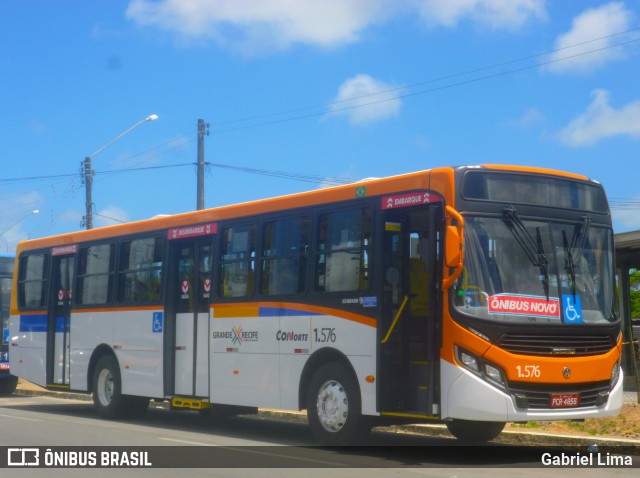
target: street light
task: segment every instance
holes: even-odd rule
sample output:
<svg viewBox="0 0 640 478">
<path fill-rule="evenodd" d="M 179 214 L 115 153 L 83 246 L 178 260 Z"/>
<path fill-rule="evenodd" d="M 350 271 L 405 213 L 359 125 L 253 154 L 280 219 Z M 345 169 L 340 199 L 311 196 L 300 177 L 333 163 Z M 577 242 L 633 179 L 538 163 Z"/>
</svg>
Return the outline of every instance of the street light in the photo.
<svg viewBox="0 0 640 478">
<path fill-rule="evenodd" d="M 158 120 L 158 115 L 152 114 L 138 122 L 90 155 L 86 157 L 82 164 L 82 173 L 81 175 L 85 184 L 85 191 L 86 195 L 85 200 L 85 207 L 86 213 L 84 218 L 87 230 L 93 228 L 92 197 L 92 176 L 96 172 L 92 170 L 92 159 L 106 148 L 126 135 L 144 123 L 150 121 Z"/>
<path fill-rule="evenodd" d="M 22 217 L 1 233 L 0 232 L 0 237 L 2 236 L 6 233 L 25 219 L 31 215 L 36 215 L 40 213 L 39 209 L 35 209 Z"/>
</svg>

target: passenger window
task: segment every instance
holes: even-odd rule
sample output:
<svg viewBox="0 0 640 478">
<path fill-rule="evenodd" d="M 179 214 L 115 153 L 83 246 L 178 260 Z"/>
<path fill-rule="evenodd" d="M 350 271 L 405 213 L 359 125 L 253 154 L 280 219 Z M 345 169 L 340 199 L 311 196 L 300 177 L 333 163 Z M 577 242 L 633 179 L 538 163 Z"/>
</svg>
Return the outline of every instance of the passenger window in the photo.
<svg viewBox="0 0 640 478">
<path fill-rule="evenodd" d="M 220 297 L 247 297 L 253 294 L 256 246 L 256 225 L 242 225 L 222 229 L 221 238 L 221 249 L 219 270 L 218 293 Z"/>
<path fill-rule="evenodd" d="M 281 295 L 303 293 L 307 284 L 305 280 L 307 259 L 306 255 L 309 242 L 310 220 L 304 217 L 282 219 L 266 223 L 263 232 L 262 287 L 261 291 L 263 295 Z"/>
<path fill-rule="evenodd" d="M 333 212 L 321 215 L 319 219 L 318 240 L 318 248 L 316 252 L 316 264 L 315 285 L 318 290 L 329 292 L 365 290 L 368 286 L 369 254 L 371 235 L 371 210 L 367 208 Z"/>
<path fill-rule="evenodd" d="M 47 305 L 46 297 L 47 287 L 48 259 L 48 254 L 34 254 L 21 257 L 19 265 L 20 270 L 19 274 L 18 295 L 19 306 L 29 308 L 41 308 Z"/>
<path fill-rule="evenodd" d="M 145 238 L 122 243 L 119 265 L 118 290 L 118 300 L 122 302 L 158 302 L 161 297 L 163 246 L 163 241 L 159 238 Z"/>
<path fill-rule="evenodd" d="M 80 258 L 77 283 L 75 297 L 78 304 L 83 305 L 99 305 L 108 303 L 111 296 L 113 281 L 114 262 L 115 254 L 114 255 L 115 246 L 111 244 L 103 244 L 86 247 L 80 249 Z"/>
</svg>

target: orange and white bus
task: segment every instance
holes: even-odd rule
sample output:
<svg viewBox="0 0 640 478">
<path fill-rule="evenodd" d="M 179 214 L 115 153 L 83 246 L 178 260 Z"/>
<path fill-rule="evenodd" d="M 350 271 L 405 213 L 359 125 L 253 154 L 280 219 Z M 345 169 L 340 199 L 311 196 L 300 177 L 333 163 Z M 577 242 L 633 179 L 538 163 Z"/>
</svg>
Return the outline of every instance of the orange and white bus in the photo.
<svg viewBox="0 0 640 478">
<path fill-rule="evenodd" d="M 254 410 L 259 407 L 307 411 L 312 432 L 321 444 L 351 444 L 379 422 L 441 421 L 461 440 L 480 442 L 497 437 L 506 422 L 587 418 L 617 415 L 622 407 L 621 336 L 614 301 L 614 270 L 611 216 L 602 185 L 581 175 L 524 167 L 485 165 L 441 168 L 253 202 L 216 208 L 22 242 L 17 249 L 10 323 L 10 366 L 13 374 L 49 389 L 91 393 L 99 415 L 112 418 L 143 413 L 151 398 L 171 401 L 173 408 Z"/>
</svg>

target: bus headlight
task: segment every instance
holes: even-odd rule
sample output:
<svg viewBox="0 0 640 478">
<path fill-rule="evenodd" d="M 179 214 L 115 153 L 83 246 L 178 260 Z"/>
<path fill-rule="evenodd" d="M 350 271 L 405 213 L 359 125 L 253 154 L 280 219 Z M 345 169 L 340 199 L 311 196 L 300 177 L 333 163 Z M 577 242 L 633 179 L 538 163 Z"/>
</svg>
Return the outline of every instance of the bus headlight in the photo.
<svg viewBox="0 0 640 478">
<path fill-rule="evenodd" d="M 620 372 L 620 360 L 618 360 L 613 367 L 611 373 L 611 378 L 610 389 L 613 389 L 617 382 L 619 378 Z"/>
<path fill-rule="evenodd" d="M 479 373 L 479 368 L 478 361 L 476 357 L 461 349 L 458 349 L 458 358 L 460 363 L 464 366 L 470 370 L 474 372 Z"/>
<path fill-rule="evenodd" d="M 500 388 L 505 389 L 506 387 L 505 375 L 501 368 L 494 364 L 485 360 L 481 359 L 473 354 L 455 345 L 456 358 L 459 364 L 480 377 L 484 380 Z"/>
<path fill-rule="evenodd" d="M 486 376 L 489 380 L 497 383 L 504 387 L 504 382 L 503 375 L 500 369 L 488 363 L 484 363 L 484 372 Z"/>
</svg>

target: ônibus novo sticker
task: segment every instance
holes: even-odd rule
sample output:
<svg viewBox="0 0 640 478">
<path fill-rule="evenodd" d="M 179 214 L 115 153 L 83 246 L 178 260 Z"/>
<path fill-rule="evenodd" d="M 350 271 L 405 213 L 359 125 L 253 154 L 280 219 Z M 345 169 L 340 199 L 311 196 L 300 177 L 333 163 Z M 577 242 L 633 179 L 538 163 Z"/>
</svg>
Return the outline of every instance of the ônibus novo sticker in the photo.
<svg viewBox="0 0 640 478">
<path fill-rule="evenodd" d="M 559 319 L 560 317 L 560 307 L 558 298 L 549 298 L 537 296 L 531 296 L 512 294 L 498 294 L 488 298 L 488 310 L 489 314 L 500 314 L 521 315 Z"/>
</svg>

